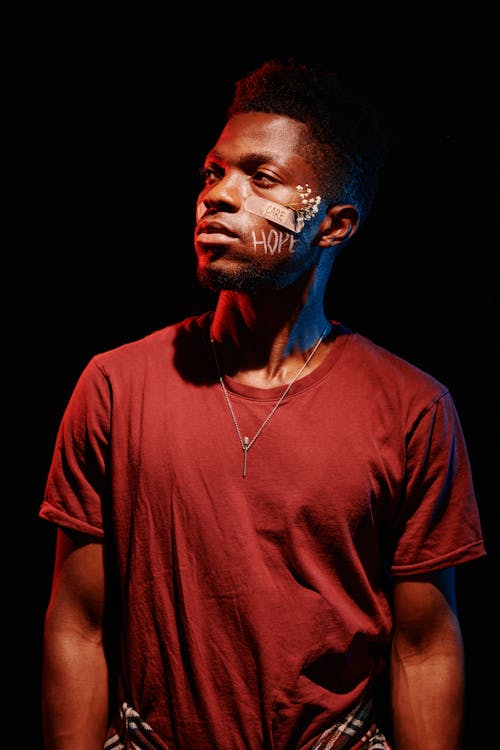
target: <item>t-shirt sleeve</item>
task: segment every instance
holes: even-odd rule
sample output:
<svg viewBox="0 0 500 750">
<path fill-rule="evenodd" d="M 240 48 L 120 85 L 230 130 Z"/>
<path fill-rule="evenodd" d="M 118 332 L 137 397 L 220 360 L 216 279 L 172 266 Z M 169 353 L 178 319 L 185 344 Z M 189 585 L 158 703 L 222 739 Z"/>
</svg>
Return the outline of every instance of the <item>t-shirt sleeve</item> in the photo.
<svg viewBox="0 0 500 750">
<path fill-rule="evenodd" d="M 110 405 L 110 391 L 107 379 L 98 367 L 94 358 L 88 364 L 81 374 L 70 398 L 58 430 L 39 516 L 60 526 L 99 538 L 104 536 L 102 507 L 107 491 L 107 458 L 109 443 Z"/>
<path fill-rule="evenodd" d="M 407 457 L 406 494 L 396 514 L 394 553 L 392 558 L 391 573 L 396 576 L 426 573 L 482 557 L 486 555 L 469 459 L 463 433 L 455 405 L 449 393 L 445 392 L 415 422 L 407 440 Z"/>
</svg>

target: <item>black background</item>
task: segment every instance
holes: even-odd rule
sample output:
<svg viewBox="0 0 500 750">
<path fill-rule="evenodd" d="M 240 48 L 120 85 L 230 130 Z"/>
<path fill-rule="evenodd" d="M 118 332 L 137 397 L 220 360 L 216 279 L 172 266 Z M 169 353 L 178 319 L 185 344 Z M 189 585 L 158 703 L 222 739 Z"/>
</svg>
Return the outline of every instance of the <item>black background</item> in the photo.
<svg viewBox="0 0 500 750">
<path fill-rule="evenodd" d="M 304 60 L 330 60 L 355 87 L 383 109 L 397 136 L 371 217 L 336 263 L 327 300 L 327 312 L 436 376 L 450 388 L 458 408 L 469 449 L 489 557 L 458 570 L 458 601 L 466 648 L 468 682 L 465 750 L 474 750 L 491 742 L 490 716 L 495 708 L 483 678 L 498 650 L 494 622 L 496 547 L 498 384 L 498 131 L 495 113 L 498 96 L 498 74 L 493 45 L 487 35 L 494 22 L 483 14 L 480 27 L 462 18 L 458 26 L 394 19 L 396 31 L 388 31 L 383 20 L 360 36 L 357 18 L 326 17 L 312 7 L 293 14 L 292 32 L 276 24 L 271 33 L 266 17 L 255 23 L 256 9 L 244 9 L 255 27 L 221 9 L 180 23 L 169 18 L 82 15 L 31 18 L 17 29 L 19 44 L 12 59 L 14 165 L 11 190 L 14 229 L 5 292 L 16 291 L 11 320 L 15 318 L 14 379 L 21 388 L 11 446 L 16 475 L 15 557 L 13 639 L 21 635 L 12 676 L 13 694 L 36 750 L 40 745 L 39 689 L 43 614 L 49 594 L 55 531 L 37 517 L 58 423 L 80 371 L 94 353 L 125 342 L 214 304 L 195 282 L 192 238 L 199 167 L 221 128 L 236 79 L 268 57 L 291 54 Z"/>
</svg>

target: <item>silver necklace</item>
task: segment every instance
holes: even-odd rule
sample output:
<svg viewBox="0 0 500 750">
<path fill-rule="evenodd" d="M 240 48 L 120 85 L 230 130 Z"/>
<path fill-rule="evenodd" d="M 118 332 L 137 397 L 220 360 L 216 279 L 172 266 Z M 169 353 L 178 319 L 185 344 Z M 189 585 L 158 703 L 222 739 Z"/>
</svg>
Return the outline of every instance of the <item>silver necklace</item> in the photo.
<svg viewBox="0 0 500 750">
<path fill-rule="evenodd" d="M 210 340 L 221 388 L 236 430 L 243 452 L 243 468 L 242 475 L 245 479 L 247 472 L 247 458 L 248 452 L 253 445 L 266 425 L 275 413 L 287 395 L 291 388 L 310 362 L 314 356 L 326 334 L 330 326 L 328 322 L 307 358 L 301 367 L 287 386 L 285 390 L 266 418 L 262 423 L 251 440 L 246 436 L 242 436 L 223 378 L 217 355 L 215 343 L 212 334 L 210 334 Z"/>
</svg>

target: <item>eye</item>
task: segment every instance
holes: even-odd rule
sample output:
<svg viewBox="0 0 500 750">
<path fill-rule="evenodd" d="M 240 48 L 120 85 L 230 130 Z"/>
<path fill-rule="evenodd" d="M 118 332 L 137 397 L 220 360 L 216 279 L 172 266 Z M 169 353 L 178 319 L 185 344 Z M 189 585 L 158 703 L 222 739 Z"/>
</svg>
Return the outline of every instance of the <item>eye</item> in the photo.
<svg viewBox="0 0 500 750">
<path fill-rule="evenodd" d="M 211 165 L 213 166 L 206 166 L 199 169 L 199 172 L 203 182 L 205 185 L 209 185 L 215 182 L 223 176 L 223 171 L 221 168 Z"/>
<path fill-rule="evenodd" d="M 274 176 L 266 172 L 258 170 L 254 173 L 252 178 L 259 188 L 265 188 L 272 187 L 279 183 L 279 180 Z"/>
</svg>

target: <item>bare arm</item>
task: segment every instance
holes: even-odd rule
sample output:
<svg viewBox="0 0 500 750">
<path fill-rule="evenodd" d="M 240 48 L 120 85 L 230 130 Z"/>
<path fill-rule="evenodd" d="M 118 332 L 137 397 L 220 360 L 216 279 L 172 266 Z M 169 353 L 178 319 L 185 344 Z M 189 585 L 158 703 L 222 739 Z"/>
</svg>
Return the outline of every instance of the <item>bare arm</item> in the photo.
<svg viewBox="0 0 500 750">
<path fill-rule="evenodd" d="M 42 700 L 45 746 L 46 750 L 103 750 L 108 714 L 108 673 L 103 642 L 104 585 L 103 545 L 98 542 L 58 530 L 56 561 L 51 596 L 45 619 L 42 692 Z"/>
<path fill-rule="evenodd" d="M 391 698 L 396 750 L 460 750 L 463 717 L 464 683 L 464 658 L 461 631 L 455 612 L 454 589 L 454 569 L 451 568 L 410 580 L 396 581 L 394 588 L 394 610 L 395 626 L 391 657 Z"/>
</svg>

